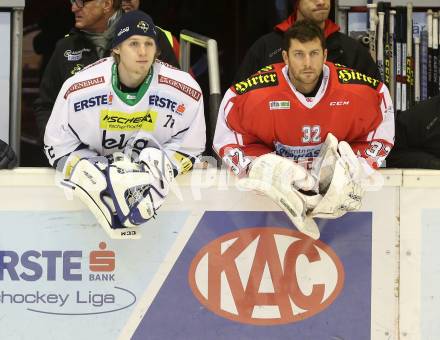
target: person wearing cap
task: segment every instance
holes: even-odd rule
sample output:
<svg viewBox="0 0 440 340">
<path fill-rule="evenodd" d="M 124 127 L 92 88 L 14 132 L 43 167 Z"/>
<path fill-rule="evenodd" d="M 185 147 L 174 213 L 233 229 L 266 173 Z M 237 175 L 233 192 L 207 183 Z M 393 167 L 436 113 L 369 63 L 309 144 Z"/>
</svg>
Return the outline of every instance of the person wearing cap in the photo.
<svg viewBox="0 0 440 340">
<path fill-rule="evenodd" d="M 276 63 L 282 62 L 282 47 L 283 35 L 296 21 L 306 19 L 314 21 L 324 32 L 328 53 L 327 60 L 356 70 L 368 76 L 381 80 L 380 71 L 368 51 L 361 43 L 345 34 L 340 31 L 340 27 L 328 18 L 331 6 L 330 0 L 296 0 L 294 4 L 294 9 L 292 13 L 286 20 L 275 26 L 273 31 L 260 37 L 248 50 L 236 73 L 234 82 L 238 82 L 247 78 L 266 66 Z"/>
<path fill-rule="evenodd" d="M 131 11 L 123 15 L 116 25 L 114 38 L 111 45 L 112 56 L 95 62 L 65 81 L 58 96 L 46 128 L 44 139 L 45 152 L 50 164 L 62 172 L 63 182 L 83 195 L 78 195 L 90 208 L 106 231 L 114 232 L 141 224 L 153 217 L 167 195 L 174 176 L 189 171 L 205 149 L 205 127 L 203 97 L 199 84 L 188 74 L 158 60 L 157 30 L 150 16 L 141 11 Z M 113 203 L 103 202 L 104 196 Z M 130 175 L 123 179 L 124 174 Z"/>
<path fill-rule="evenodd" d="M 71 0 L 71 10 L 75 17 L 75 26 L 66 37 L 58 41 L 54 51 L 48 63 L 41 80 L 39 94 L 34 104 L 34 111 L 40 140 L 42 140 L 45 128 L 58 93 L 64 81 L 86 66 L 102 58 L 110 55 L 110 46 L 115 30 L 115 26 L 123 12 L 121 8 L 121 0 Z M 178 68 L 178 62 L 168 41 L 164 34 L 159 33 L 159 39 L 160 59 Z"/>
</svg>

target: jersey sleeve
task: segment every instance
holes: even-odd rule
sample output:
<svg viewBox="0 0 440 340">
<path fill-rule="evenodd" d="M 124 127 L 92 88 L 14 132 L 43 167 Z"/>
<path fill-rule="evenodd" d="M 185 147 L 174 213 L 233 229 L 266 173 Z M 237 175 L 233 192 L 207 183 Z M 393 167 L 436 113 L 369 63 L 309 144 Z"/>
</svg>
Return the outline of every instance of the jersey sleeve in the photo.
<svg viewBox="0 0 440 340">
<path fill-rule="evenodd" d="M 192 169 L 194 164 L 197 159 L 205 149 L 206 143 L 206 131 L 203 96 L 201 96 L 194 108 L 195 112 L 192 116 L 192 119 L 188 121 L 185 127 L 174 135 L 173 135 L 171 139 L 162 146 L 164 150 L 177 169 L 179 173 L 184 173 Z"/>
<path fill-rule="evenodd" d="M 238 100 L 238 96 L 231 88 L 226 93 L 221 103 L 219 110 L 214 138 L 213 149 L 220 157 L 231 169 L 236 175 L 241 175 L 245 172 L 251 161 L 252 157 L 258 156 L 272 152 L 273 150 L 259 140 L 260 139 L 249 131 L 242 122 L 246 119 L 244 116 L 246 100 Z"/>
<path fill-rule="evenodd" d="M 51 114 L 46 127 L 44 138 L 44 150 L 49 162 L 52 166 L 57 167 L 58 162 L 62 159 L 66 159 L 74 153 L 78 155 L 81 158 L 94 156 L 98 153 L 88 149 L 87 146 L 82 143 L 69 123 L 69 98 L 65 94 L 70 83 L 68 79 L 64 84 L 59 93 L 56 100 Z"/>
<path fill-rule="evenodd" d="M 381 166 L 391 150 L 393 146 L 395 133 L 394 110 L 391 97 L 387 87 L 383 84 L 378 88 L 380 101 L 379 103 L 381 116 L 379 119 L 379 123 L 376 128 L 370 131 L 363 139 L 349 143 L 353 150 L 358 156 L 364 158 L 371 167 L 375 169 Z"/>
</svg>

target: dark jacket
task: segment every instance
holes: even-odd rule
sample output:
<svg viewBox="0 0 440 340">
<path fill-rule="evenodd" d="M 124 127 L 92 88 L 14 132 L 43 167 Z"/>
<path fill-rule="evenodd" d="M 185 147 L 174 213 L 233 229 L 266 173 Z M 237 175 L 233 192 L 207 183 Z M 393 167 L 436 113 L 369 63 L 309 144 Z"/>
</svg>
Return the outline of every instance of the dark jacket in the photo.
<svg viewBox="0 0 440 340">
<path fill-rule="evenodd" d="M 6 143 L 2 140 L 0 138 L 0 169 L 10 169 L 14 168 L 17 164 L 17 159 L 15 153 L 11 147 Z"/>
<path fill-rule="evenodd" d="M 55 101 L 64 81 L 86 66 L 98 60 L 99 58 L 94 45 L 86 36 L 83 32 L 73 29 L 67 36 L 58 41 L 53 54 L 46 68 L 41 81 L 40 86 L 39 96 L 34 104 L 34 109 L 39 136 L 42 142 L 46 125 L 51 113 Z M 163 61 L 175 67 L 179 67 L 177 59 L 167 38 L 161 30 L 157 30 L 158 34 L 158 45 L 161 52 L 159 58 Z M 110 56 L 110 51 L 107 51 L 106 56 Z"/>
<path fill-rule="evenodd" d="M 327 18 L 325 25 L 324 34 L 326 38 L 326 45 L 328 51 L 327 60 L 334 63 L 338 63 L 357 70 L 376 79 L 381 80 L 380 71 L 368 51 L 361 43 L 350 37 L 344 34 L 339 32 L 340 27 Z M 273 32 L 267 34 L 258 39 L 251 47 L 244 58 L 235 77 L 235 82 L 245 79 L 265 66 L 283 61 L 281 52 L 284 32 L 294 24 L 294 14 L 290 17 L 275 27 Z"/>
<path fill-rule="evenodd" d="M 398 114 L 396 121 L 396 125 L 395 144 L 386 160 L 387 167 L 410 168 L 440 169 L 440 95 L 419 103 L 411 108 Z"/>
</svg>

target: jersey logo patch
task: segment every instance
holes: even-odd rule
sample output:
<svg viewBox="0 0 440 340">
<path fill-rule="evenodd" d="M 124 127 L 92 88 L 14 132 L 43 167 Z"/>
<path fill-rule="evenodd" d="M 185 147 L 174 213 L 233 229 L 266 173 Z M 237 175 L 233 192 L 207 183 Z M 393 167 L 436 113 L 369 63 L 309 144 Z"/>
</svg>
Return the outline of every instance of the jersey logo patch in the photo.
<svg viewBox="0 0 440 340">
<path fill-rule="evenodd" d="M 354 70 L 348 69 L 340 69 L 338 70 L 337 70 L 339 82 L 343 84 L 356 84 L 365 85 L 369 86 L 374 89 L 377 89 L 378 85 L 379 85 L 380 81 L 376 79 Z"/>
<path fill-rule="evenodd" d="M 272 110 L 281 110 L 290 109 L 290 101 L 270 101 L 269 104 L 269 109 Z"/>
<path fill-rule="evenodd" d="M 158 83 L 165 84 L 171 86 L 184 93 L 192 98 L 198 102 L 201 96 L 201 92 L 183 83 L 173 79 L 166 77 L 162 75 L 159 75 Z"/>
<path fill-rule="evenodd" d="M 115 111 L 106 110 L 102 110 L 100 114 L 100 128 L 109 131 L 130 131 L 139 130 L 150 131 L 154 131 L 156 123 L 158 112 L 150 110 L 147 112 L 143 112 L 127 113 Z"/>
<path fill-rule="evenodd" d="M 83 58 L 82 57 L 83 52 L 90 52 L 91 50 L 87 48 L 82 49 L 77 51 L 67 50 L 64 52 L 64 56 L 66 57 L 68 61 L 77 61 Z"/>
<path fill-rule="evenodd" d="M 269 73 L 257 74 L 237 83 L 233 85 L 236 92 L 239 95 L 245 94 L 251 90 L 278 85 L 278 80 L 277 75 L 274 71 Z"/>
<path fill-rule="evenodd" d="M 75 83 L 69 87 L 69 88 L 64 95 L 64 99 L 66 99 L 70 93 L 86 88 L 91 87 L 104 82 L 105 81 L 103 76 Z"/>
</svg>

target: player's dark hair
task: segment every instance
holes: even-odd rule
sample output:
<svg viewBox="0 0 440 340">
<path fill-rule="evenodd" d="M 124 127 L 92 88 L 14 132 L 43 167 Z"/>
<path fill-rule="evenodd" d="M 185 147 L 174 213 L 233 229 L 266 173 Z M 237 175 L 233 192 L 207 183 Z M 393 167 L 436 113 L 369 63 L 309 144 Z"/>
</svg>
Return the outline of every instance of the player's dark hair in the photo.
<svg viewBox="0 0 440 340">
<path fill-rule="evenodd" d="M 121 9 L 122 5 L 122 0 L 113 0 L 113 7 L 114 11 L 117 11 Z"/>
<path fill-rule="evenodd" d="M 295 39 L 303 43 L 311 41 L 317 38 L 320 40 L 323 51 L 326 47 L 324 34 L 322 30 L 317 24 L 310 20 L 301 20 L 296 22 L 284 33 L 283 42 L 283 50 L 288 51 L 291 41 Z"/>
</svg>

